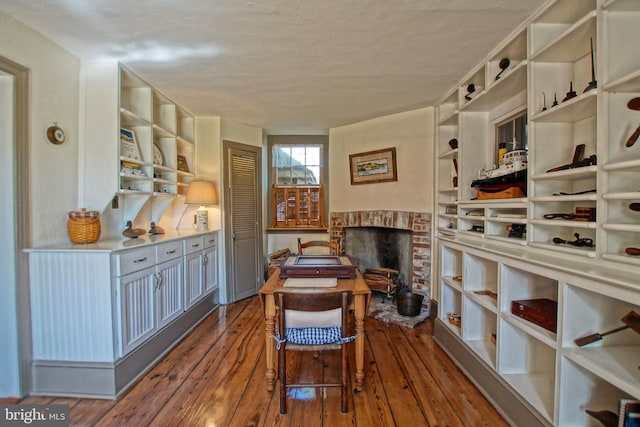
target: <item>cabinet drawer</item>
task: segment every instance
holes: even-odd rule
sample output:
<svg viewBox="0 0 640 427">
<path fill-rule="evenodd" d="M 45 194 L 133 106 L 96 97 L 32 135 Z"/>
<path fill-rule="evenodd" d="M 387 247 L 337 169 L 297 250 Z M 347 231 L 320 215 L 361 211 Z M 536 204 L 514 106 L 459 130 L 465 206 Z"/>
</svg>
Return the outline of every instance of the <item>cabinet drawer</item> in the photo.
<svg viewBox="0 0 640 427">
<path fill-rule="evenodd" d="M 183 255 L 183 247 L 181 241 L 174 241 L 161 244 L 156 247 L 156 255 L 158 264 L 181 256 Z"/>
<path fill-rule="evenodd" d="M 122 276 L 155 265 L 155 253 L 153 247 L 148 247 L 124 253 L 116 256 L 116 276 Z"/>
<path fill-rule="evenodd" d="M 209 234 L 204 236 L 204 242 L 205 248 L 207 248 L 218 245 L 217 244 L 217 233 L 212 233 L 214 234 Z"/>
<path fill-rule="evenodd" d="M 204 247 L 204 236 L 199 236 L 197 237 L 189 238 L 184 241 L 184 251 L 185 255 L 199 251 L 201 251 Z"/>
</svg>

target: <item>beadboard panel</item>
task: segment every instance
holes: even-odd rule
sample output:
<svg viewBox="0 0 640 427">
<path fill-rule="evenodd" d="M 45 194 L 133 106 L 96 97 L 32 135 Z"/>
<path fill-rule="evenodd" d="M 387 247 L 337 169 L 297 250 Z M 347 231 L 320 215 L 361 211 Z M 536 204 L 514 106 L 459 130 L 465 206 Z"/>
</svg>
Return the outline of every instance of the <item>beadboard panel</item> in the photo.
<svg viewBox="0 0 640 427">
<path fill-rule="evenodd" d="M 143 342 L 155 333 L 156 326 L 154 309 L 155 289 L 153 281 L 154 268 L 148 268 L 143 270 L 133 273 L 118 279 L 118 285 L 120 302 L 121 324 L 118 328 L 122 333 L 122 347 L 117 355 L 121 356 L 127 353 Z"/>
<path fill-rule="evenodd" d="M 202 298 L 192 309 L 184 313 L 143 344 L 115 362 L 107 363 L 85 362 L 74 362 L 54 360 L 37 360 L 33 362 L 34 379 L 33 388 L 31 394 L 35 396 L 65 396 L 114 399 L 126 392 L 135 382 L 149 370 L 184 337 L 209 314 L 218 307 L 216 292 L 209 297 Z"/>
<path fill-rule="evenodd" d="M 183 286 L 183 265 L 180 258 L 158 265 L 158 271 L 157 276 L 159 280 L 158 288 L 157 292 L 158 296 L 158 327 L 162 328 L 180 315 L 184 309 Z"/>
<path fill-rule="evenodd" d="M 113 322 L 113 305 L 109 253 L 73 252 L 64 252 L 35 252 L 30 254 L 31 290 L 33 334 L 33 358 L 52 360 L 78 360 L 94 362 L 113 362 L 115 358 Z"/>
</svg>

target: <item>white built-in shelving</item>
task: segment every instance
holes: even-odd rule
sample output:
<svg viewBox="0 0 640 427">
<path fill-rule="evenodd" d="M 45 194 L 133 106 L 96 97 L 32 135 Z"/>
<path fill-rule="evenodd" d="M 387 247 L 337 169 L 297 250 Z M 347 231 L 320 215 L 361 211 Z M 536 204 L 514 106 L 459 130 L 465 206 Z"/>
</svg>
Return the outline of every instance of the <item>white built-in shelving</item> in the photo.
<svg viewBox="0 0 640 427">
<path fill-rule="evenodd" d="M 440 305 L 435 338 L 492 398 L 511 421 L 518 425 L 518 415 L 541 425 L 595 426 L 601 424 L 586 414 L 585 409 L 617 411 L 620 399 L 640 399 L 640 335 L 629 330 L 584 347 L 575 346 L 574 338 L 620 326 L 620 319 L 631 310 L 640 311 L 640 257 L 627 249 L 640 247 L 640 213 L 632 203 L 640 203 L 640 141 L 628 147 L 627 141 L 640 124 L 640 112 L 628 107 L 630 101 L 640 97 L 640 45 L 630 40 L 640 40 L 640 2 L 633 0 L 550 0 L 445 95 L 436 108 L 435 180 L 436 184 L 434 231 L 437 249 L 433 271 Z M 481 169 L 497 163 L 496 126 L 526 111 L 528 163 L 526 196 L 514 199 L 481 199 L 471 184 Z M 512 300 L 543 298 L 558 301 L 557 332 L 550 331 L 510 314 Z M 577 146 L 591 164 L 558 170 L 553 169 L 572 162 Z M 503 390 L 518 398 L 509 402 L 524 410 L 509 408 Z M 591 210 L 591 217 L 577 219 L 576 211 Z M 569 244 L 579 238 L 584 245 Z M 524 227 L 524 233 L 509 232 Z"/>
<path fill-rule="evenodd" d="M 135 226 L 148 228 L 150 220 L 160 224 L 165 213 L 177 197 L 186 194 L 189 182 L 194 178 L 195 162 L 195 117 L 127 68 L 115 62 L 99 62 L 85 61 L 83 65 L 83 101 L 85 105 L 86 125 L 84 130 L 87 149 L 85 159 L 83 196 L 85 205 L 103 211 L 115 197 L 120 199 L 123 211 L 123 221 L 132 221 Z M 132 147 L 124 147 L 121 141 L 122 134 L 135 137 Z"/>
<path fill-rule="evenodd" d="M 439 327 L 458 338 L 473 355 L 483 362 L 487 369 L 508 386 L 510 391 L 524 399 L 543 425 L 599 425 L 583 411 L 587 409 L 616 411 L 620 399 L 640 398 L 640 375 L 637 356 L 640 352 L 640 335 L 629 329 L 580 348 L 573 342 L 577 338 L 622 326 L 621 318 L 631 311 L 640 312 L 640 294 L 636 289 L 620 288 L 618 280 L 632 278 L 629 273 L 619 273 L 616 277 L 606 276 L 606 270 L 592 275 L 585 263 L 580 264 L 583 274 L 571 274 L 566 269 L 554 268 L 547 258 L 524 260 L 521 252 L 504 255 L 498 243 L 476 248 L 447 239 L 440 243 L 440 294 Z M 556 331 L 549 330 L 514 315 L 511 311 L 511 301 L 538 298 L 550 299 L 558 302 Z M 449 313 L 459 315 L 460 325 L 452 324 Z"/>
</svg>

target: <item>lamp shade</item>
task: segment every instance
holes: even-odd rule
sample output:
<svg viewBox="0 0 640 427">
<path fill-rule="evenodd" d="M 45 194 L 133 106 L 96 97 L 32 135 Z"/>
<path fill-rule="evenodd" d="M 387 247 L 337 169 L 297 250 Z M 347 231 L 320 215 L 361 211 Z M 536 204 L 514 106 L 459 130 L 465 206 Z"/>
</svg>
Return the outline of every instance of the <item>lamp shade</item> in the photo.
<svg viewBox="0 0 640 427">
<path fill-rule="evenodd" d="M 212 182 L 204 181 L 192 181 L 189 185 L 185 200 L 185 204 L 210 205 L 214 205 L 218 204 L 218 196 L 216 188 Z"/>
</svg>

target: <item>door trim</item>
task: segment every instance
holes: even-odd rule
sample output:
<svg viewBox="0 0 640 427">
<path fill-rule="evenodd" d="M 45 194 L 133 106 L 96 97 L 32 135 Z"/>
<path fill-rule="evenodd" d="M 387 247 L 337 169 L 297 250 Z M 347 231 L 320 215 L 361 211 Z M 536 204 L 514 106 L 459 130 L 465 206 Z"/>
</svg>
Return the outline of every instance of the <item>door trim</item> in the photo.
<svg viewBox="0 0 640 427">
<path fill-rule="evenodd" d="M 18 340 L 18 353 L 20 368 L 20 392 L 22 396 L 28 395 L 31 389 L 31 367 L 32 351 L 28 256 L 23 250 L 31 246 L 30 164 L 29 147 L 30 136 L 29 127 L 30 70 L 4 57 L 0 57 L 0 70 L 12 76 L 14 80 L 13 119 L 13 146 L 14 182 L 13 191 L 15 227 L 14 243 L 15 259 L 17 330 Z"/>
<path fill-rule="evenodd" d="M 222 181 L 224 186 L 223 195 L 225 239 L 225 244 L 226 296 L 226 303 L 235 302 L 235 290 L 233 285 L 235 281 L 233 246 L 231 213 L 230 173 L 231 173 L 229 152 L 232 148 L 252 152 L 256 154 L 256 202 L 257 210 L 256 214 L 257 224 L 257 237 L 256 246 L 258 249 L 256 275 L 256 284 L 263 283 L 262 273 L 264 270 L 264 261 L 261 255 L 261 251 L 263 247 L 263 234 L 262 191 L 262 147 L 244 144 L 228 140 L 223 140 L 223 154 L 224 158 L 223 167 L 223 177 Z"/>
</svg>

